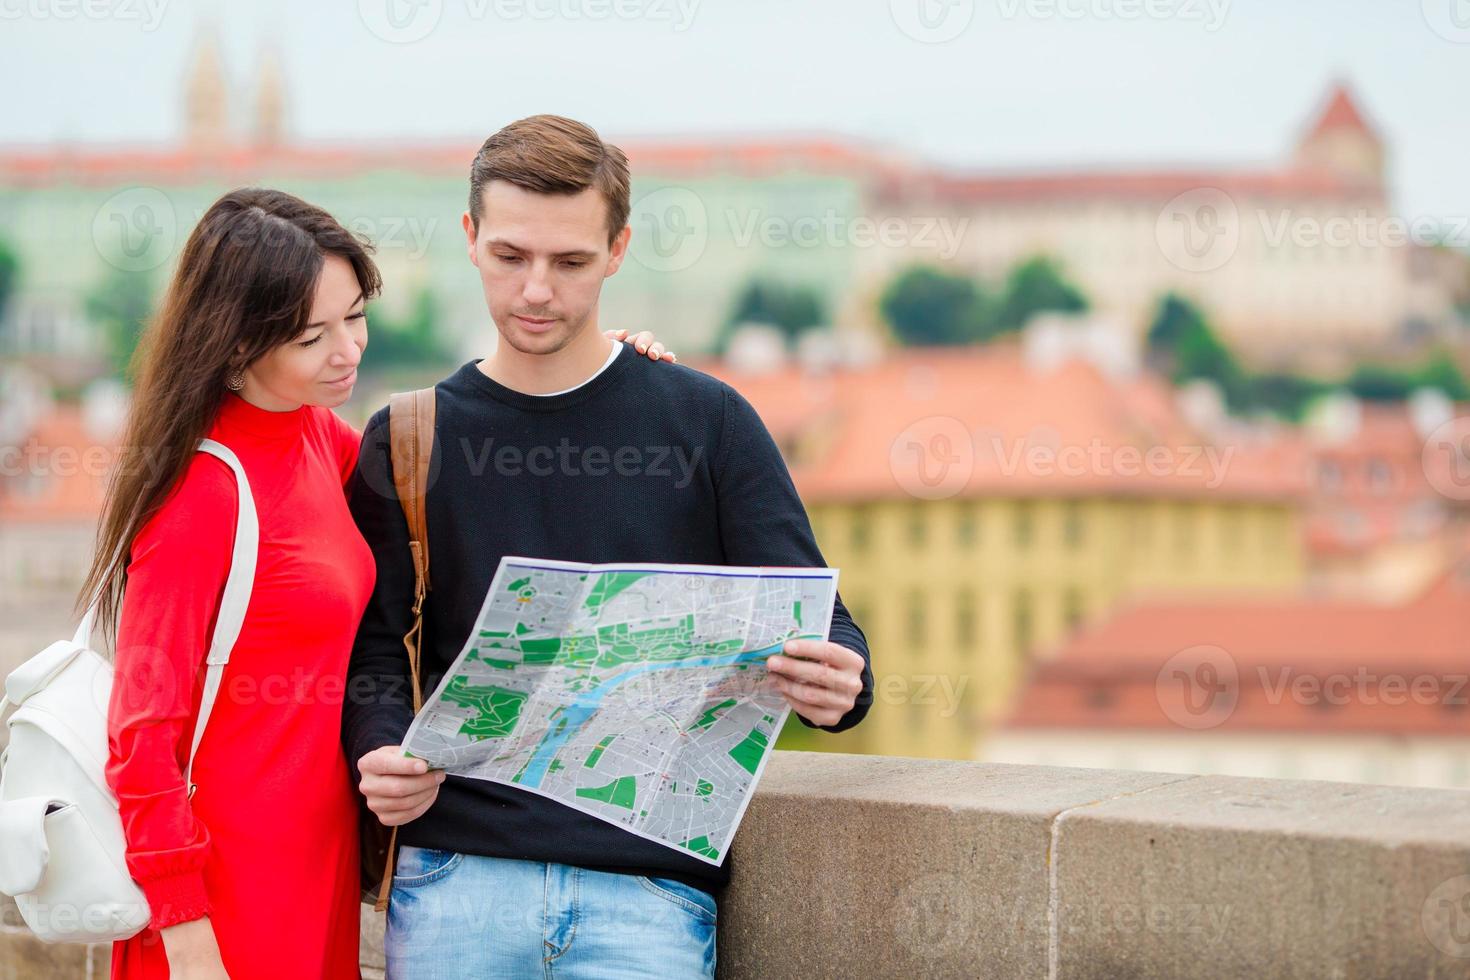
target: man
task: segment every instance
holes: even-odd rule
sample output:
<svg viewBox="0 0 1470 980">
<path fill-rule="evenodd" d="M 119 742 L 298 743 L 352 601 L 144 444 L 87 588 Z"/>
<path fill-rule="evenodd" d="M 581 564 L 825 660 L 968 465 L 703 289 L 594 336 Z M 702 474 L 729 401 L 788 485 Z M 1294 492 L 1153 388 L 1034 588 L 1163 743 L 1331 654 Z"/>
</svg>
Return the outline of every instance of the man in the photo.
<svg viewBox="0 0 1470 980">
<path fill-rule="evenodd" d="M 580 122 L 538 115 L 512 124 L 485 141 L 471 167 L 469 208 L 462 218 L 470 261 L 478 271 L 501 340 L 494 355 L 467 364 L 437 386 L 436 448 L 426 504 L 432 588 L 424 609 L 423 690 L 433 691 L 470 636 L 499 560 L 505 554 L 576 561 L 818 566 L 824 563 L 780 454 L 752 407 L 730 387 L 697 371 L 624 353 L 597 328 L 602 281 L 618 271 L 628 249 L 629 175 L 625 156 Z M 403 636 L 410 624 L 414 580 L 405 521 L 393 494 L 386 408 L 369 421 L 349 500 L 354 515 L 377 560 L 377 581 L 351 655 L 343 736 L 369 806 L 385 825 L 399 826 L 400 852 L 385 941 L 389 974 L 403 977 L 714 976 L 716 893 L 729 879 L 729 860 L 716 867 L 539 795 L 491 782 L 427 772 L 422 761 L 404 758 L 400 746 L 412 718 Z M 839 732 L 860 722 L 872 697 L 867 641 L 838 599 L 827 641 L 794 641 L 767 662 L 775 684 L 806 725 Z"/>
</svg>

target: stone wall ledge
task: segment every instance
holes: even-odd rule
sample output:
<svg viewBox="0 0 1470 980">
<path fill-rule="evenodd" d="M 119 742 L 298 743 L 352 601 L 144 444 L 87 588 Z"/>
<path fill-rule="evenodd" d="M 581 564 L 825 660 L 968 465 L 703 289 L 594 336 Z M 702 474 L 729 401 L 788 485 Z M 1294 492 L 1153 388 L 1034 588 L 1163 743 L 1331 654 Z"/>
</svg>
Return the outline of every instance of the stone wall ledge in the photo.
<svg viewBox="0 0 1470 980">
<path fill-rule="evenodd" d="M 719 973 L 722 980 L 834 977 L 936 977 L 1059 980 L 1265 978 L 1398 978 L 1470 979 L 1470 791 L 958 762 L 779 751 L 772 758 L 734 846 L 732 883 L 720 899 Z M 0 917 L 0 980 L 106 976 L 105 948 L 44 947 L 26 935 L 12 905 Z M 363 975 L 381 977 L 382 917 L 364 912 Z"/>
</svg>

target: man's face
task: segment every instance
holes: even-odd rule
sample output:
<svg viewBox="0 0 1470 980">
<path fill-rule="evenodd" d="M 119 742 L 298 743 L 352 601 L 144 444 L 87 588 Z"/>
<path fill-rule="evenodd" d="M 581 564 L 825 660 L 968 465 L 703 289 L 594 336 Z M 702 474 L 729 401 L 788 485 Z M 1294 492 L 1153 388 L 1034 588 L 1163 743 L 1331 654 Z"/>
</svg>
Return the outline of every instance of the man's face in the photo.
<svg viewBox="0 0 1470 980">
<path fill-rule="evenodd" d="M 626 226 L 609 246 L 606 204 L 596 187 L 572 195 L 539 194 L 496 179 L 483 188 L 481 219 L 476 230 L 467 211 L 462 218 L 469 254 L 480 275 L 489 311 L 504 341 L 525 354 L 549 354 L 564 348 L 593 320 L 603 280 L 617 271 L 626 253 L 630 230 Z"/>
</svg>

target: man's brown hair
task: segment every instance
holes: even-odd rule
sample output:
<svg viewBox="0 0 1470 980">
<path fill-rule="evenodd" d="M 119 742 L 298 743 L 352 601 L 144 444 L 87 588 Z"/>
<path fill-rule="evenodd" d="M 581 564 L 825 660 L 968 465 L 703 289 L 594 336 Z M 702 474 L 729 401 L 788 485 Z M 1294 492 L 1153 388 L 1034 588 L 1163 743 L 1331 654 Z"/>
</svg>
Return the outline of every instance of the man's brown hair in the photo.
<svg viewBox="0 0 1470 980">
<path fill-rule="evenodd" d="M 627 223 L 630 210 L 630 177 L 626 156 L 618 147 L 604 143 L 593 129 L 577 121 L 560 116 L 541 114 L 514 121 L 487 139 L 473 159 L 470 176 L 469 212 L 476 231 L 482 215 L 482 191 L 490 181 L 500 179 L 534 193 L 572 195 L 596 186 L 607 204 L 609 245 Z"/>
</svg>

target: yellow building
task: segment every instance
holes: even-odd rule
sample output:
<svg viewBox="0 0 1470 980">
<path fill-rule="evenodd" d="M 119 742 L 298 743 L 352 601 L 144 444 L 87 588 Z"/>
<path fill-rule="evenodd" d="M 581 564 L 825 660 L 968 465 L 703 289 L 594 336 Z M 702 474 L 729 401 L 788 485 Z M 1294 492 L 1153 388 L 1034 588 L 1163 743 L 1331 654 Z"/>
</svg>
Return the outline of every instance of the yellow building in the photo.
<svg viewBox="0 0 1470 980">
<path fill-rule="evenodd" d="M 1057 645 L 1077 626 L 1144 594 L 1277 593 L 1296 591 L 1303 578 L 1300 507 L 1305 484 L 1297 458 L 1275 450 L 1214 443 L 1183 421 L 1168 387 L 1151 377 L 1117 377 L 1081 359 L 1040 366 L 1018 347 L 998 345 L 979 349 L 898 352 L 878 366 L 815 375 L 793 365 L 755 375 L 721 372 L 759 410 L 785 454 L 828 564 L 840 569 L 840 593 L 869 638 L 875 661 L 875 703 L 868 720 L 848 734 L 817 737 L 788 724 L 786 745 L 862 752 L 952 758 L 972 758 L 985 732 L 1007 709 L 1032 659 Z"/>
</svg>

